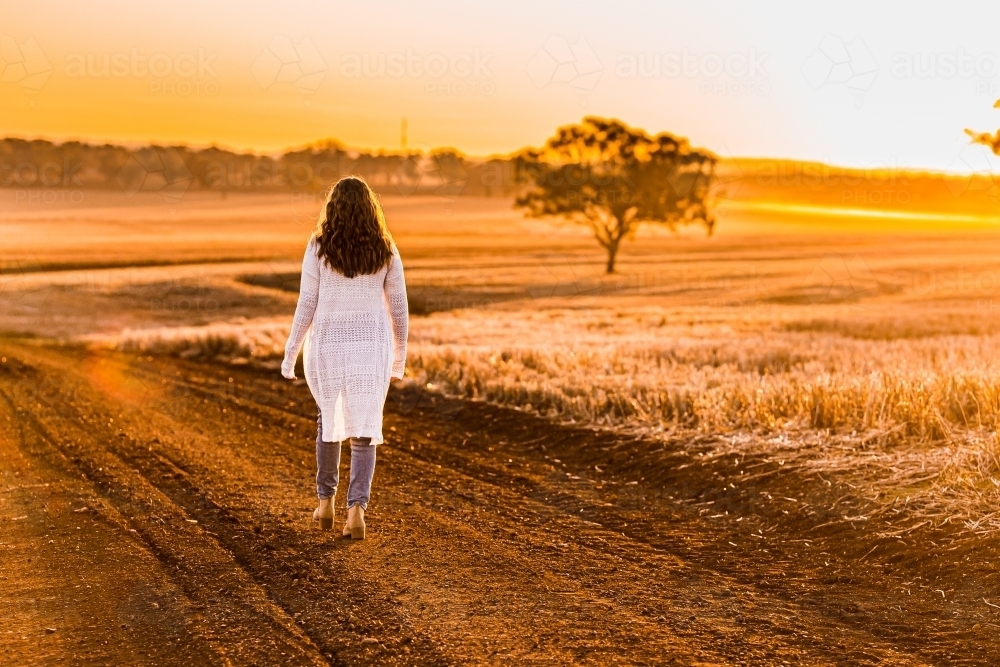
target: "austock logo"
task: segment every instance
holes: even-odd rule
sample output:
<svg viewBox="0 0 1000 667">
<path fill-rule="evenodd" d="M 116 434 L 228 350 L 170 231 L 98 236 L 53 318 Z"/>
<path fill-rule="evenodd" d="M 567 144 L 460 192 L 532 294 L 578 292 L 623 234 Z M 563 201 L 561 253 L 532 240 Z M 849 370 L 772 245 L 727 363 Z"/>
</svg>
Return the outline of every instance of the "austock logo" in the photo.
<svg viewBox="0 0 1000 667">
<path fill-rule="evenodd" d="M 458 416 L 465 408 L 465 403 L 462 399 L 450 398 L 441 393 L 439 387 L 431 381 L 423 385 L 409 377 L 399 382 L 390 395 L 390 403 L 398 414 L 405 417 L 415 410 L 429 411 L 442 422 L 444 432 L 450 432 L 456 429 Z"/>
<path fill-rule="evenodd" d="M 815 305 L 824 304 L 844 303 L 858 305 L 863 299 L 876 295 L 879 288 L 879 283 L 865 260 L 859 254 L 849 258 L 839 254 L 827 254 L 816 264 L 805 285 L 810 303 Z"/>
<path fill-rule="evenodd" d="M 709 185 L 709 192 L 708 199 L 711 205 L 717 205 L 720 201 L 735 200 L 738 191 L 743 183 L 745 175 L 738 161 L 734 159 L 727 146 L 723 144 L 715 151 L 719 157 L 714 169 Z"/>
<path fill-rule="evenodd" d="M 0 82 L 17 84 L 27 94 L 38 94 L 47 81 L 53 68 L 34 38 L 30 37 L 20 45 L 13 37 L 6 35 L 0 35 Z"/>
<path fill-rule="evenodd" d="M 539 267 L 535 269 L 535 278 L 524 287 L 526 296 L 531 299 L 544 299 L 558 297 L 568 298 L 605 295 L 608 291 L 599 268 L 583 260 L 579 255 L 560 252 L 547 256 Z"/>
<path fill-rule="evenodd" d="M 594 91 L 603 70 L 603 65 L 585 38 L 581 37 L 571 45 L 564 36 L 552 34 L 528 64 L 527 73 L 537 88 L 542 89 L 552 84 L 565 84 L 580 95 Z"/>
<path fill-rule="evenodd" d="M 64 157 L 61 162 L 53 160 L 41 162 L 24 161 L 17 163 L 0 162 L 0 187 L 23 187 L 42 186 L 46 187 L 67 186 L 82 186 L 79 174 L 83 166 L 82 162 L 76 161 L 71 161 L 69 157 Z"/>
<path fill-rule="evenodd" d="M 997 175 L 1000 170 L 1000 160 L 989 147 L 980 143 L 966 144 L 952 162 L 951 170 L 960 173 L 964 172 L 967 176 L 942 176 L 944 183 L 955 198 L 981 193 L 985 195 L 995 202 L 1000 200 L 1000 186 Z"/>
<path fill-rule="evenodd" d="M 459 157 L 449 153 L 428 156 L 410 156 L 397 167 L 393 174 L 393 181 L 398 192 L 405 197 L 419 191 L 429 191 L 436 195 L 449 198 L 457 197 L 463 191 L 469 180 L 468 173 Z"/>
<path fill-rule="evenodd" d="M 328 66 L 319 53 L 312 41 L 306 36 L 296 44 L 288 37 L 279 35 L 274 37 L 252 64 L 251 73 L 264 90 L 277 83 L 288 83 L 304 94 L 311 94 L 317 91 L 328 70 Z"/>
<path fill-rule="evenodd" d="M 199 49 L 195 52 L 185 52 L 174 54 L 160 52 L 147 55 L 134 47 L 127 52 L 99 53 L 71 53 L 66 56 L 63 72 L 67 78 L 116 79 L 130 78 L 135 79 L 151 79 L 149 89 L 151 94 L 188 96 L 193 95 L 215 95 L 219 93 L 218 74 L 213 66 L 218 54 Z"/>
<path fill-rule="evenodd" d="M 23 407 L 29 410 L 41 402 L 66 404 L 77 400 L 78 395 L 84 388 L 80 379 L 70 380 L 39 375 L 34 367 L 22 363 L 16 359 L 4 356 L 2 364 L 2 373 L 14 381 L 5 384 L 4 392 L 11 402 L 19 407 Z"/>
<path fill-rule="evenodd" d="M 765 64 L 769 56 L 768 52 L 759 52 L 751 47 L 747 52 L 713 53 L 694 53 L 683 47 L 680 51 L 651 53 L 629 52 L 619 54 L 615 64 L 616 77 L 628 79 L 638 78 L 701 79 L 701 94 L 729 95 L 768 94 L 771 86 L 766 81 L 768 74 Z"/>
<path fill-rule="evenodd" d="M 438 52 L 425 55 L 414 52 L 411 47 L 404 52 L 367 54 L 349 53 L 343 55 L 340 62 L 339 73 L 344 78 L 379 78 L 383 77 L 398 78 L 418 78 L 425 77 L 438 79 L 448 76 L 463 79 L 473 78 L 478 79 L 493 78 L 493 73 L 488 65 L 494 54 L 475 49 L 471 52 L 458 52 L 447 54 Z"/>
<path fill-rule="evenodd" d="M 84 200 L 83 184 L 79 174 L 83 168 L 83 162 L 73 161 L 68 157 L 63 157 L 62 161 L 48 160 L 39 162 L 31 161 L 23 161 L 15 163 L 0 162 L 0 188 L 15 188 L 15 196 L 14 200 L 16 204 L 34 204 L 79 203 Z"/>
<path fill-rule="evenodd" d="M 802 72 L 814 91 L 829 85 L 843 85 L 855 98 L 855 105 L 860 108 L 863 104 L 863 96 L 871 88 L 879 71 L 879 66 L 861 38 L 856 36 L 849 44 L 839 37 L 827 34 L 802 65 Z"/>
<path fill-rule="evenodd" d="M 161 635 L 180 635 L 186 631 L 188 623 L 185 607 L 167 609 L 163 607 L 176 607 L 169 603 L 165 591 L 160 590 L 140 580 L 131 586 L 127 593 L 121 597 L 115 610 L 119 627 L 126 630 L 154 631 Z"/>
<path fill-rule="evenodd" d="M 116 181 L 129 198 L 140 192 L 159 192 L 167 203 L 175 203 L 179 201 L 195 179 L 178 151 L 172 148 L 146 147 L 133 153 L 117 175 Z"/>
<path fill-rule="evenodd" d="M 0 254 L 0 298 L 3 302 L 2 314 L 14 318 L 27 315 L 33 319 L 36 315 L 47 303 L 54 289 L 51 279 L 46 277 L 40 270 L 45 265 L 36 257 L 6 257 Z"/>
</svg>

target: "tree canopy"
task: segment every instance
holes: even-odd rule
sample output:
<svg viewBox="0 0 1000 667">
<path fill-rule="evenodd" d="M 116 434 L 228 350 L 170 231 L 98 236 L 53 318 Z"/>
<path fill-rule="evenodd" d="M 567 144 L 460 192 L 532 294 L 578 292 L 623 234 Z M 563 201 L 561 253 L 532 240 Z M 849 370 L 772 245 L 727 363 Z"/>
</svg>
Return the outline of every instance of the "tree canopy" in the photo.
<svg viewBox="0 0 1000 667">
<path fill-rule="evenodd" d="M 517 179 L 530 186 L 514 203 L 532 217 L 560 217 L 588 226 L 607 253 L 607 273 L 613 273 L 617 253 L 623 239 L 631 237 L 643 223 L 661 224 L 673 229 L 682 224 L 703 224 L 710 235 L 716 222 L 707 202 L 717 158 L 707 151 L 691 148 L 686 140 L 664 133 L 653 136 L 613 119 L 586 117 L 581 123 L 560 127 L 542 148 L 522 151 L 515 160 Z"/>
</svg>

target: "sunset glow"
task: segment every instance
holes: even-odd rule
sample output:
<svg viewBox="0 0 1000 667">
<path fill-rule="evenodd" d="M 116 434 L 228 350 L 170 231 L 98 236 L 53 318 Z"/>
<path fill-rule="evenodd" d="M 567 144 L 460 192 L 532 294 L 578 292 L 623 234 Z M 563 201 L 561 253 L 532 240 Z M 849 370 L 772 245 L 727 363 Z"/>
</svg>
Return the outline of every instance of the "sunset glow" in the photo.
<svg viewBox="0 0 1000 667">
<path fill-rule="evenodd" d="M 0 0 L 0 535 L 0 664 L 181 666 L 668 665 L 802 666 L 1000 665 L 1000 163 L 1000 4 L 994 1 L 592 0 L 579 1 L 357 0 Z"/>
<path fill-rule="evenodd" d="M 679 133 L 723 156 L 791 157 L 858 167 L 918 167 L 968 172 L 983 168 L 982 156 L 965 154 L 965 127 L 992 131 L 1000 122 L 991 104 L 1000 96 L 1000 57 L 995 40 L 996 11 L 961 2 L 948 15 L 913 10 L 908 3 L 666 3 L 625 2 L 614 5 L 515 2 L 502 4 L 430 3 L 182 2 L 105 3 L 99 12 L 86 5 L 45 1 L 7 4 L 2 30 L 8 62 L 35 54 L 23 73 L 17 62 L 0 83 L 4 132 L 9 135 L 141 143 L 152 141 L 273 151 L 330 137 L 360 148 L 398 150 L 404 140 L 410 148 L 451 146 L 472 155 L 505 153 L 542 142 L 552 128 L 590 114 L 618 117 L 636 126 Z"/>
</svg>

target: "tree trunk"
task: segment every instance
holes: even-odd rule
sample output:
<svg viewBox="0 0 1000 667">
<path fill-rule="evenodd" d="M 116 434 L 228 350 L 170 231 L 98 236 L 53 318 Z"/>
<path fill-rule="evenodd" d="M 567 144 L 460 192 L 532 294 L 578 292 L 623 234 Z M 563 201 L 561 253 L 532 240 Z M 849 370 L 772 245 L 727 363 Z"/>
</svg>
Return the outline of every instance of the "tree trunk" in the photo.
<svg viewBox="0 0 1000 667">
<path fill-rule="evenodd" d="M 614 270 L 617 251 L 620 243 L 616 241 L 606 246 L 608 255 L 607 259 L 606 270 L 606 274 L 613 274 Z"/>
</svg>

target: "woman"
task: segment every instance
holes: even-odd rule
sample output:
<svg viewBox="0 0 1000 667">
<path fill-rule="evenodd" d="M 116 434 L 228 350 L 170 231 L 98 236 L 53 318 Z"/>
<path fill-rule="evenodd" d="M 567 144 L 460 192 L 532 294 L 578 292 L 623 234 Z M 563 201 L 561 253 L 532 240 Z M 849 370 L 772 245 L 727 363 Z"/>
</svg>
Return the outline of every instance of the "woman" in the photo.
<svg viewBox="0 0 1000 667">
<path fill-rule="evenodd" d="M 338 486 L 341 442 L 351 443 L 351 472 L 347 498 L 348 512 L 343 535 L 362 540 L 365 535 L 364 512 L 368 506 L 378 444 L 382 443 L 382 413 L 390 379 L 404 377 L 408 318 L 407 300 L 401 259 L 386 225 L 378 198 L 361 178 L 345 177 L 330 190 L 316 230 L 307 245 L 302 267 L 300 293 L 281 369 L 283 377 L 294 380 L 296 359 L 304 343 L 304 364 L 306 380 L 319 409 L 316 445 L 318 506 L 312 515 L 323 530 L 333 528 L 334 500 Z"/>
</svg>

